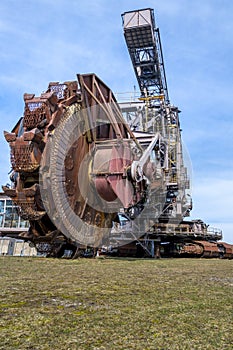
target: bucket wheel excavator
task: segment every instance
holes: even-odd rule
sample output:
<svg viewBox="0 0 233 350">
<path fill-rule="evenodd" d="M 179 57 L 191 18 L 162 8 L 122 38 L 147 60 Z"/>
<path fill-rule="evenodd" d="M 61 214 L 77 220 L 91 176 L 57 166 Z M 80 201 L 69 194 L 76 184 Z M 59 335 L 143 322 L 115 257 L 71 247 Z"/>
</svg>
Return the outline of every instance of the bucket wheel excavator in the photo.
<svg viewBox="0 0 233 350">
<path fill-rule="evenodd" d="M 30 224 L 29 230 L 20 236 L 32 242 L 38 250 L 51 256 L 62 257 L 68 250 L 73 257 L 87 254 L 89 248 L 93 253 L 98 249 L 110 254 L 156 257 L 165 256 L 204 256 L 233 257 L 233 246 L 218 242 L 222 237 L 221 231 L 209 229 L 207 225 L 200 220 L 184 221 L 184 217 L 188 216 L 192 208 L 192 203 L 189 191 L 190 184 L 187 168 L 184 163 L 184 153 L 180 134 L 179 109 L 170 104 L 168 93 L 159 29 L 155 27 L 154 13 L 151 8 L 122 13 L 124 35 L 140 90 L 140 96 L 137 100 L 119 104 L 108 86 L 94 74 L 77 74 L 77 80 L 62 83 L 54 82 L 49 83 L 47 90 L 37 97 L 33 94 L 24 94 L 25 112 L 11 132 L 3 132 L 10 147 L 12 169 L 11 176 L 12 186 L 3 186 L 4 193 L 13 199 L 22 218 L 28 220 Z"/>
</svg>

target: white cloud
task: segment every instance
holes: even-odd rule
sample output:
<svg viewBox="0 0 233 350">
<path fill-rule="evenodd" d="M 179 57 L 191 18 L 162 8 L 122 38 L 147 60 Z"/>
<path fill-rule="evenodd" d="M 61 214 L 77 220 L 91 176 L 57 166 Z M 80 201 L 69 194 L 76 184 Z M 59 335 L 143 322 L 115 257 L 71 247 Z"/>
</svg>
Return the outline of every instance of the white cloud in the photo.
<svg viewBox="0 0 233 350">
<path fill-rule="evenodd" d="M 193 188 L 192 194 L 194 207 L 191 214 L 192 218 L 199 218 L 206 222 L 206 223 L 223 230 L 224 238 L 226 240 L 233 242 L 233 207 L 232 203 L 233 195 L 233 173 L 224 173 L 223 178 L 219 178 L 213 177 L 200 178 L 200 177 L 195 178 L 195 182 Z"/>
<path fill-rule="evenodd" d="M 222 230 L 223 234 L 223 238 L 222 240 L 228 243 L 229 243 L 233 244 L 233 221 L 231 222 L 227 222 L 229 223 L 224 222 L 220 222 L 216 223 L 215 222 L 211 223 L 211 226 L 215 226 L 217 225 Z"/>
</svg>

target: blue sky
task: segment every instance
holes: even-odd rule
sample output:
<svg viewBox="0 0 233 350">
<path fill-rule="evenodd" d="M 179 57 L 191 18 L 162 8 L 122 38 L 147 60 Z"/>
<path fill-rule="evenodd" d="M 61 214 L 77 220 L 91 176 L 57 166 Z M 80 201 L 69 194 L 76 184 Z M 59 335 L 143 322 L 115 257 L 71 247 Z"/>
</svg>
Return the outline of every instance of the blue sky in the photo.
<svg viewBox="0 0 233 350">
<path fill-rule="evenodd" d="M 1 147 L 0 160 L 1 167 L 0 184 L 8 183 L 9 159 L 9 148 L 3 137 L 3 130 L 10 131 L 23 112 L 23 93 L 28 92 L 38 95 L 47 88 L 49 81 L 76 80 L 76 73 L 87 73 L 94 72 L 116 92 L 132 91 L 137 84 L 124 40 L 120 13 L 131 10 L 150 7 L 155 11 L 156 24 L 160 28 L 170 100 L 183 111 L 180 115 L 183 139 L 191 158 L 193 170 L 193 195 L 194 207 L 191 218 L 201 218 L 212 226 L 223 228 L 225 240 L 233 243 L 233 121 L 232 115 L 233 105 L 233 66 L 232 62 L 233 52 L 233 2 L 229 0 L 172 0 L 154 1 L 120 0 L 115 1 L 107 0 L 0 0 L 0 143 Z"/>
</svg>

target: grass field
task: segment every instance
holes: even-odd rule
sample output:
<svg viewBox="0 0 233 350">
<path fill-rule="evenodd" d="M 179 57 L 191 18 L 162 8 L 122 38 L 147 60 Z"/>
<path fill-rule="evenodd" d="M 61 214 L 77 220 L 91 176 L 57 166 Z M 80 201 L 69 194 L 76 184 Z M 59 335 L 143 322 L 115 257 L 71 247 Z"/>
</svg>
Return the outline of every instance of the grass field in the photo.
<svg viewBox="0 0 233 350">
<path fill-rule="evenodd" d="M 0 264 L 0 349 L 65 350 L 79 350 L 90 349 L 94 350 L 115 349 L 123 350 L 192 349 L 209 350 L 218 349 L 233 349 L 233 260 L 170 259 L 152 260 L 120 259 L 89 259 L 71 260 L 36 258 L 0 257 Z"/>
</svg>

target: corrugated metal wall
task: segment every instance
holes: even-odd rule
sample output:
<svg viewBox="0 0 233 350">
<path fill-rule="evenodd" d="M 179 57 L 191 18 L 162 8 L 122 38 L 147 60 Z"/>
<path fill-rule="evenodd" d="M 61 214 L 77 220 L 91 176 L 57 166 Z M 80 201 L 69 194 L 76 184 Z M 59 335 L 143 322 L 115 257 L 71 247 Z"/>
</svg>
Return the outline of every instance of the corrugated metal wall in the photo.
<svg viewBox="0 0 233 350">
<path fill-rule="evenodd" d="M 36 256 L 37 252 L 35 248 L 30 246 L 29 243 L 22 240 L 20 240 L 8 237 L 2 237 L 4 238 L 0 238 L 0 256 L 6 256 L 4 255 L 11 256 Z"/>
</svg>

